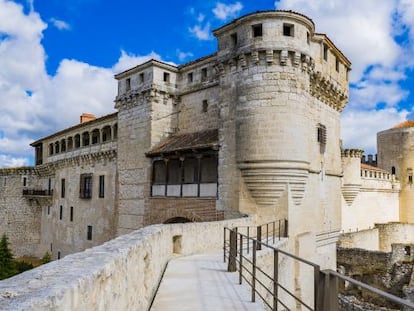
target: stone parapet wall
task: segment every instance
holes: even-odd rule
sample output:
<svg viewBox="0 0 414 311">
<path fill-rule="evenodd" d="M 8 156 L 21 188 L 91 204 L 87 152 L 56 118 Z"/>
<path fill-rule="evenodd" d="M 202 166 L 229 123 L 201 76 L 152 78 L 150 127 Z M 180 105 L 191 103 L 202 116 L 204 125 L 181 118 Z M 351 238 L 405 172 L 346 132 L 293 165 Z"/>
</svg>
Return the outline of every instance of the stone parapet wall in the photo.
<svg viewBox="0 0 414 311">
<path fill-rule="evenodd" d="M 342 248 L 357 248 L 375 251 L 379 251 L 379 230 L 375 228 L 375 229 L 362 230 L 362 231 L 347 233 L 342 234 L 338 242 L 338 246 Z"/>
<path fill-rule="evenodd" d="M 0 310 L 26 311 L 31 310 L 148 310 L 166 264 L 175 254 L 188 255 L 222 250 L 223 236 L 223 230 L 225 226 L 231 227 L 253 225 L 255 219 L 248 217 L 226 221 L 205 223 L 195 223 L 151 226 L 117 238 L 97 247 L 92 248 L 80 253 L 73 254 L 61 259 L 6 280 L 0 282 Z"/>
</svg>

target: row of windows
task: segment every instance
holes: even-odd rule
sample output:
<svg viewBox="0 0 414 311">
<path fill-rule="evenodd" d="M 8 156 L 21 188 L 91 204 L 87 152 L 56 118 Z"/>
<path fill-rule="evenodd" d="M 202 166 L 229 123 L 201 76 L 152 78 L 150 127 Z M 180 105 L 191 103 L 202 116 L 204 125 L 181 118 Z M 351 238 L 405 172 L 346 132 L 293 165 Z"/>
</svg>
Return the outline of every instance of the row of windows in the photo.
<svg viewBox="0 0 414 311">
<path fill-rule="evenodd" d="M 73 222 L 74 218 L 74 207 L 72 206 L 70 206 L 69 213 L 69 221 L 72 222 Z M 92 226 L 88 225 L 87 228 L 87 240 L 92 240 Z M 60 205 L 59 208 L 59 220 L 63 220 L 64 209 L 62 205 Z M 51 206 L 48 206 L 47 209 L 47 215 L 50 215 L 51 213 Z M 52 249 L 51 250 L 52 252 Z"/>
<path fill-rule="evenodd" d="M 49 155 L 57 154 L 63 152 L 70 151 L 82 147 L 106 142 L 117 139 L 117 123 L 113 127 L 109 126 L 110 125 L 106 126 L 101 129 L 95 129 L 91 132 L 86 131 L 81 134 L 77 134 L 73 137 L 69 137 L 66 139 L 62 139 L 53 143 L 49 143 Z"/>
<path fill-rule="evenodd" d="M 83 199 L 88 199 L 92 198 L 93 175 L 88 173 L 89 174 L 81 174 L 80 179 L 80 186 L 79 197 Z M 104 198 L 105 196 L 105 175 L 100 175 L 99 178 L 99 186 L 98 197 L 100 198 Z M 66 179 L 62 178 L 64 179 L 61 179 L 61 198 L 65 198 L 66 194 Z"/>
</svg>

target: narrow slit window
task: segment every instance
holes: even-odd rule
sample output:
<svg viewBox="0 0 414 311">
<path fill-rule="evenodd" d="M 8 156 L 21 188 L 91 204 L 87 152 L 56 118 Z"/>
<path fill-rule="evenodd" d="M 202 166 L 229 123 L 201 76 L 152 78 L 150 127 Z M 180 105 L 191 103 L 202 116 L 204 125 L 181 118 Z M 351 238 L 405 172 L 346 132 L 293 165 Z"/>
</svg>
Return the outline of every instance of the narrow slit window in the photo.
<svg viewBox="0 0 414 311">
<path fill-rule="evenodd" d="M 325 44 L 323 44 L 323 58 L 326 62 L 328 59 L 328 46 Z"/>
<path fill-rule="evenodd" d="M 88 225 L 87 228 L 87 240 L 92 240 L 92 228 L 93 230 L 92 226 Z"/>
<path fill-rule="evenodd" d="M 104 198 L 105 194 L 105 177 L 106 176 L 102 175 L 100 176 L 99 177 L 99 198 Z"/>
<path fill-rule="evenodd" d="M 202 105 L 202 112 L 207 112 L 208 110 L 208 102 L 207 100 L 203 100 Z"/>
<path fill-rule="evenodd" d="M 339 59 L 336 57 L 335 67 L 337 72 L 339 72 Z"/>
<path fill-rule="evenodd" d="M 131 89 L 131 80 L 132 79 L 128 78 L 126 80 L 126 91 L 130 91 Z"/>
<path fill-rule="evenodd" d="M 59 216 L 59 220 L 62 220 L 63 216 L 63 207 L 64 206 L 60 205 Z"/>
<path fill-rule="evenodd" d="M 72 205 L 70 208 L 70 221 L 73 222 L 73 219 L 74 209 Z"/>
</svg>

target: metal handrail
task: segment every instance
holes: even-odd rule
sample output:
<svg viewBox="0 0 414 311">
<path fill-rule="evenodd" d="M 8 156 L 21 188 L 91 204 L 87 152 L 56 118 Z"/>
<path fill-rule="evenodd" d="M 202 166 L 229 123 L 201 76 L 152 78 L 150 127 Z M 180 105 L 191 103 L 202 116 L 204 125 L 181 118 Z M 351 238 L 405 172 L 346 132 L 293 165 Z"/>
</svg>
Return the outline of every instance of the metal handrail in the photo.
<svg viewBox="0 0 414 311">
<path fill-rule="evenodd" d="M 238 270 L 239 274 L 239 284 L 242 284 L 243 278 L 251 287 L 252 302 L 255 302 L 256 293 L 270 309 L 277 310 L 278 304 L 282 305 L 284 308 L 289 309 L 283 301 L 279 299 L 278 289 L 281 289 L 307 309 L 313 311 L 333 311 L 338 310 L 339 305 L 338 296 L 338 280 L 346 281 L 360 287 L 372 292 L 392 302 L 408 308 L 414 308 L 414 302 L 403 299 L 358 281 L 332 270 L 320 270 L 320 266 L 303 258 L 294 255 L 252 237 L 249 233 L 245 234 L 238 232 L 240 227 L 235 229 L 224 228 L 224 247 L 223 245 L 224 260 L 229 259 L 228 271 L 234 272 Z M 278 274 L 279 256 L 280 254 L 284 255 L 309 266 L 313 268 L 314 273 L 313 278 L 314 282 L 314 304 L 312 307 L 303 301 L 279 282 Z M 262 246 L 273 251 L 273 277 L 257 266 L 256 260 L 257 252 Z M 257 284 L 273 297 L 273 305 L 264 298 L 256 287 Z M 258 279 L 257 274 L 264 276 L 273 283 L 273 287 L 268 288 L 263 282 Z M 243 252 L 249 253 L 250 244 L 252 244 L 251 256 L 247 257 Z"/>
</svg>

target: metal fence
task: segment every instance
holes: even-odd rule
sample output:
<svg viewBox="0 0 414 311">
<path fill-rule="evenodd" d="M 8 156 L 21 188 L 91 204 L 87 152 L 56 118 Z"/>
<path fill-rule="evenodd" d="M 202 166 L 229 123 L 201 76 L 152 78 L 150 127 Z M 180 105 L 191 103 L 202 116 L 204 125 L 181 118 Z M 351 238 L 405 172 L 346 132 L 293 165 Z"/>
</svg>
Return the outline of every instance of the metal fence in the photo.
<svg viewBox="0 0 414 311">
<path fill-rule="evenodd" d="M 239 285 L 244 281 L 251 287 L 251 300 L 255 303 L 257 295 L 269 309 L 274 310 L 281 308 L 285 310 L 291 310 L 293 304 L 296 309 L 316 311 L 338 311 L 339 282 L 348 282 L 372 292 L 409 310 L 414 310 L 414 302 L 402 299 L 340 274 L 332 270 L 320 270 L 320 266 L 304 259 L 277 248 L 272 244 L 287 236 L 287 220 L 278 220 L 273 222 L 256 227 L 239 227 L 232 229 L 224 228 L 223 255 L 225 263 L 228 259 L 228 272 L 239 272 Z M 280 263 L 283 257 L 293 262 L 296 267 L 300 265 L 311 273 L 305 277 L 310 278 L 312 284 L 310 290 L 314 290 L 311 297 L 302 297 L 285 283 L 290 281 L 281 279 Z M 272 262 L 271 267 L 258 264 L 258 253 L 261 249 L 272 252 Z M 294 279 L 294 274 L 292 270 L 290 274 Z"/>
</svg>

